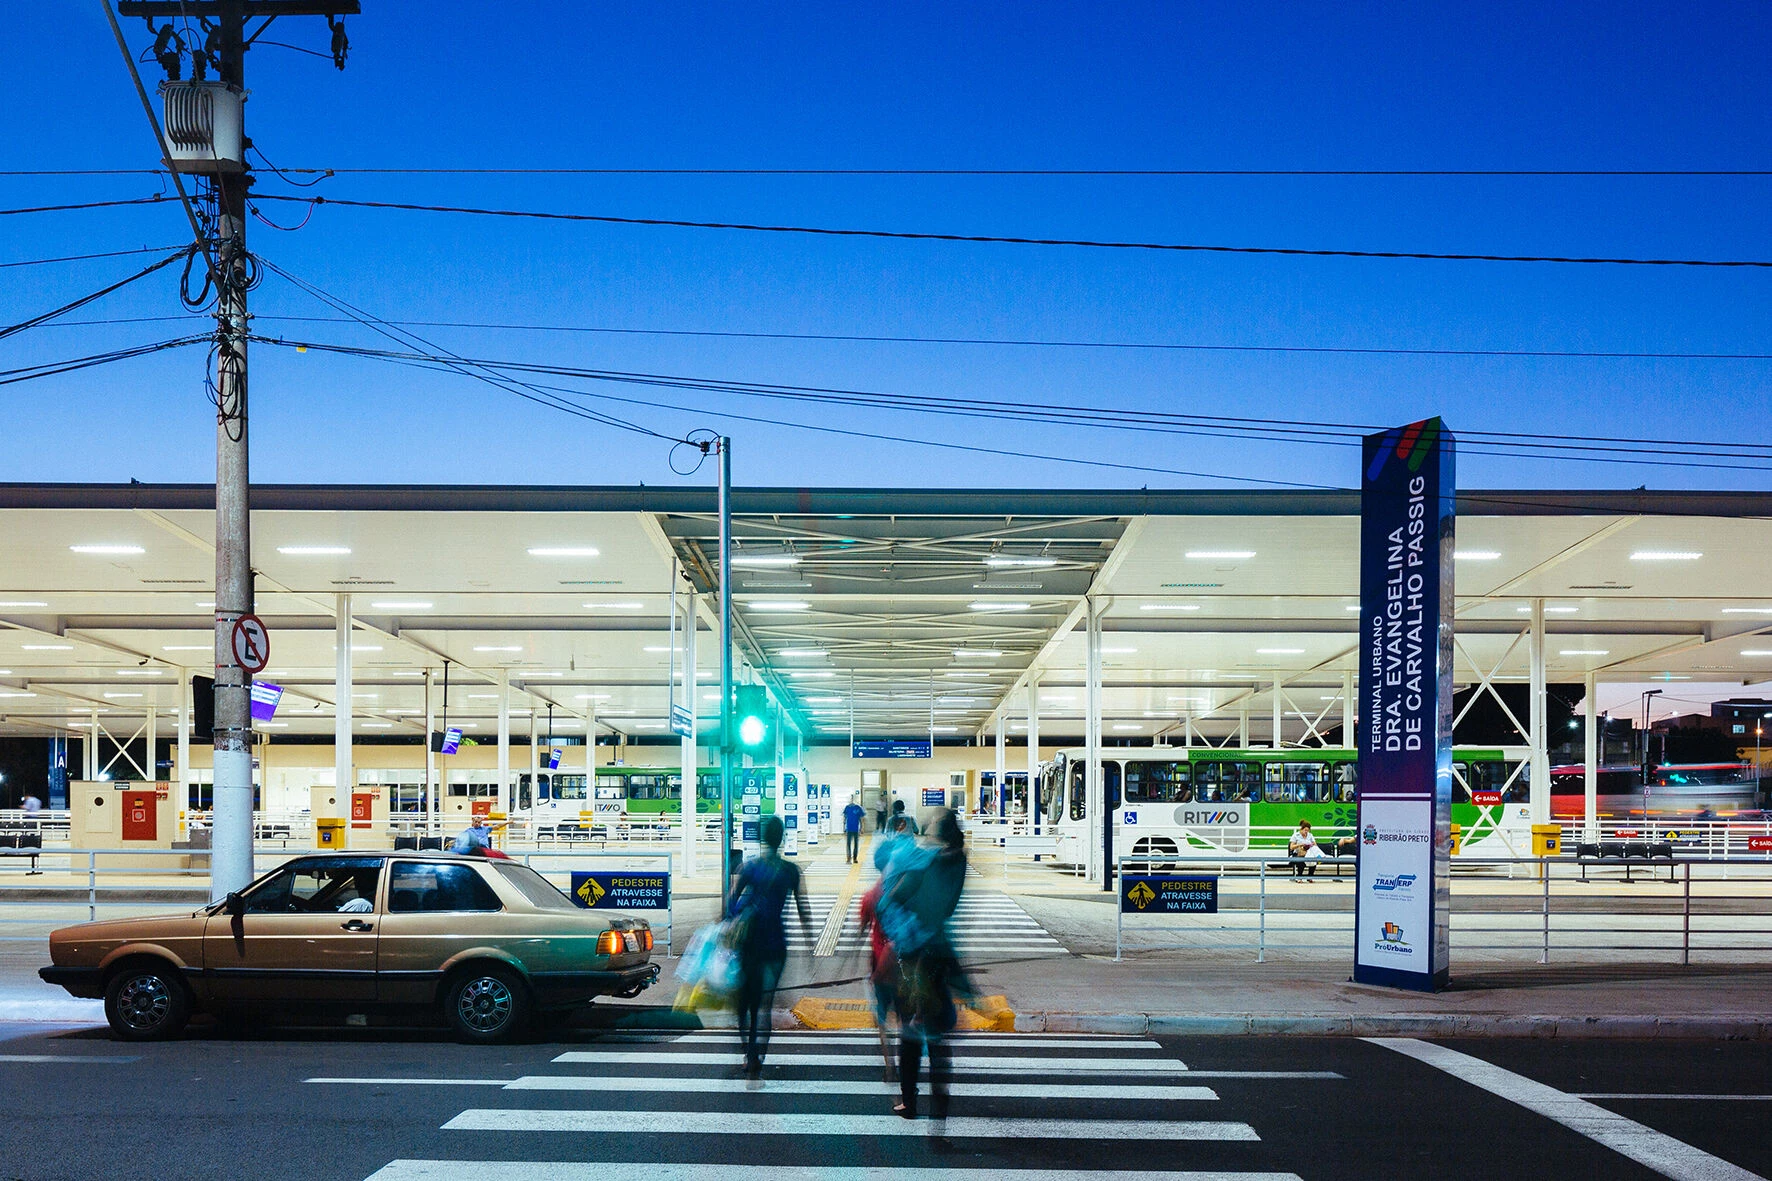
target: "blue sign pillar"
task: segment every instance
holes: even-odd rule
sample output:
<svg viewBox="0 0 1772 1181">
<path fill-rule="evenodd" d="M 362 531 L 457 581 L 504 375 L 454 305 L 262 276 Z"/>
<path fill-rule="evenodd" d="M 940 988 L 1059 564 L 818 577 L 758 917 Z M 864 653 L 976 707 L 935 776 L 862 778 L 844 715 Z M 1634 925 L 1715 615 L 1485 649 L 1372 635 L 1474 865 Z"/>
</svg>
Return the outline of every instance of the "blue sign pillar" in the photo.
<svg viewBox="0 0 1772 1181">
<path fill-rule="evenodd" d="M 1354 979 L 1358 982 L 1432 991 L 1448 982 L 1449 828 L 1451 769 L 1455 440 L 1437 417 L 1365 437 L 1363 452 L 1359 682 L 1359 831 Z"/>
</svg>

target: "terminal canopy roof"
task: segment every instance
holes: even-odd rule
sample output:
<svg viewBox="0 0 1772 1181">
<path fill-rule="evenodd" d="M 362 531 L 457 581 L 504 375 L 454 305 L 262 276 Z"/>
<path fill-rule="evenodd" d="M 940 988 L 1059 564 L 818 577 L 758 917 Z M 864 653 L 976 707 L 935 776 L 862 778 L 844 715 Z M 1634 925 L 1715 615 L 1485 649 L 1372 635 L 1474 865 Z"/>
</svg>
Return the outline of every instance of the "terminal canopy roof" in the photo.
<svg viewBox="0 0 1772 1181">
<path fill-rule="evenodd" d="M 1093 597 L 1103 616 L 1104 738 L 1131 741 L 1233 733 L 1245 712 L 1263 742 L 1277 694 L 1289 743 L 1341 723 L 1345 686 L 1356 673 L 1358 497 L 1354 493 L 739 489 L 734 493 L 735 636 L 741 668 L 770 685 L 794 728 L 814 741 L 866 736 L 976 737 L 1000 722 L 1018 737 L 1035 677 L 1043 740 L 1081 735 L 1085 676 L 1084 600 Z M 449 724 L 490 736 L 503 677 L 512 685 L 513 733 L 579 734 L 593 710 L 598 733 L 666 737 L 671 669 L 681 670 L 682 629 L 671 629 L 673 594 L 700 593 L 697 704 L 705 727 L 717 713 L 717 518 L 711 489 L 263 486 L 254 489 L 253 548 L 258 612 L 270 629 L 273 662 L 260 678 L 286 688 L 272 732 L 333 733 L 337 620 L 344 599 L 353 624 L 352 710 L 360 736 L 422 734 L 427 669 L 439 718 L 447 665 Z M 1461 685 L 1525 679 L 1531 601 L 1544 601 L 1550 681 L 1667 684 L 1666 694 L 1758 684 L 1772 677 L 1772 494 L 1485 491 L 1459 499 L 1455 678 Z M 13 485 L 0 488 L 0 733 L 78 734 L 98 716 L 108 733 L 131 732 L 150 709 L 170 720 L 183 676 L 212 669 L 213 490 L 205 486 Z"/>
</svg>

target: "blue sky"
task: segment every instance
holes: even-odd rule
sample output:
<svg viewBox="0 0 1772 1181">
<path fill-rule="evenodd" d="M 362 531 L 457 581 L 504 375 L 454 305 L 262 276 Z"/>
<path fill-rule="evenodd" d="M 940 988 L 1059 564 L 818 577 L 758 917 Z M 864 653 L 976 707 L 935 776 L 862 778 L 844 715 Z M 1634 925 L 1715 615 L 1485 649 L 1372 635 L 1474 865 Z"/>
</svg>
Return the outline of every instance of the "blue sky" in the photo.
<svg viewBox="0 0 1772 1181">
<path fill-rule="evenodd" d="M 1764 168 L 1772 157 L 1772 10 L 1762 4 L 1409 6 L 1037 5 L 954 6 L 409 4 L 364 0 L 348 68 L 273 46 L 249 54 L 248 132 L 281 167 L 1146 168 Z M 295 234 L 251 224 L 251 248 L 293 273 L 383 317 L 611 328 L 1378 348 L 1772 352 L 1772 272 L 1159 254 L 554 224 L 323 207 Z M 993 234 L 1369 249 L 1772 259 L 1772 179 L 344 176 L 311 190 L 331 196 L 681 218 Z M 1453 429 L 1763 442 L 1772 362 L 1334 355 L 803 341 L 421 328 L 460 354 L 749 381 L 1282 419 L 1383 423 L 1441 413 Z M 1050 462 L 1051 455 L 1237 477 L 1347 486 L 1357 479 L 1355 455 L 1332 448 L 929 417 L 660 390 L 586 387 L 673 407 L 594 406 L 676 435 L 701 426 L 732 431 L 740 484 L 1222 487 L 1212 479 Z M 664 445 L 532 406 L 470 379 L 262 346 L 253 353 L 254 477 L 262 481 L 675 484 Z M 198 349 L 1 389 L 12 427 L 0 440 L 7 480 L 210 480 L 214 441 Z M 15 12 L 15 38 L 32 66 L 0 82 L 10 116 L 0 169 L 148 167 L 153 143 L 97 4 L 85 3 Z M 171 205 L 3 219 L 0 261 L 180 242 L 183 218 Z M 1467 455 L 1459 467 L 1464 486 L 1764 488 L 1765 473 L 1557 463 Z M 132 272 L 136 259 L 0 270 L 0 320 L 19 320 Z M 140 323 L 42 328 L 0 342 L 0 369 L 196 330 Z M 273 275 L 251 297 L 260 332 L 375 346 L 361 327 L 275 320 L 329 312 Z M 0 208 L 148 194 L 159 183 L 139 177 L 0 177 Z M 111 296 L 73 320 L 177 313 L 172 275 Z M 724 412 L 1012 451 L 1013 458 L 842 437 L 721 417 Z M 323 49 L 324 23 L 286 18 L 265 37 Z M 149 40 L 138 19 L 124 26 L 137 51 Z M 261 171 L 258 193 L 293 191 Z"/>
</svg>

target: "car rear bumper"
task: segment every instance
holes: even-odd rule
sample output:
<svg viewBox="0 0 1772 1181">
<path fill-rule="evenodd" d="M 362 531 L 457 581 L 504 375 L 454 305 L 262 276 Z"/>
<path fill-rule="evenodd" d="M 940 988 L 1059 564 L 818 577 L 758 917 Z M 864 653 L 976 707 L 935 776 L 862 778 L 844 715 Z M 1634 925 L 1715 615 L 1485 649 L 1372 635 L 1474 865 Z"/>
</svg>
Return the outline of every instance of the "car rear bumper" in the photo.
<svg viewBox="0 0 1772 1181">
<path fill-rule="evenodd" d="M 99 969 L 90 967 L 48 966 L 39 969 L 39 975 L 45 982 L 62 987 L 75 997 L 95 999 L 104 997 L 103 980 Z"/>
<path fill-rule="evenodd" d="M 635 995 L 655 983 L 660 973 L 660 964 L 647 963 L 635 967 L 598 971 L 548 972 L 531 974 L 531 982 L 535 990 L 537 1003 L 545 1007 L 565 1006 L 587 1002 L 598 996 L 613 995 Z"/>
</svg>

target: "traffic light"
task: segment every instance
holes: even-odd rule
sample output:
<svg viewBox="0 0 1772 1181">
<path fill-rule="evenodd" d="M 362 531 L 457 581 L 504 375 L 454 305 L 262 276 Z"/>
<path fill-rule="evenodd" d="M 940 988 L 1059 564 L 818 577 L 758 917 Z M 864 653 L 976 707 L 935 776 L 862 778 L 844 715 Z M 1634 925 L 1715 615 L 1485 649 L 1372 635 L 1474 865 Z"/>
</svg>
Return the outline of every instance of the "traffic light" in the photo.
<svg viewBox="0 0 1772 1181">
<path fill-rule="evenodd" d="M 755 755 L 773 752 L 773 721 L 770 710 L 767 689 L 759 685 L 742 685 L 736 687 L 735 696 L 734 722 L 737 738 L 737 749 L 742 753 Z"/>
</svg>

